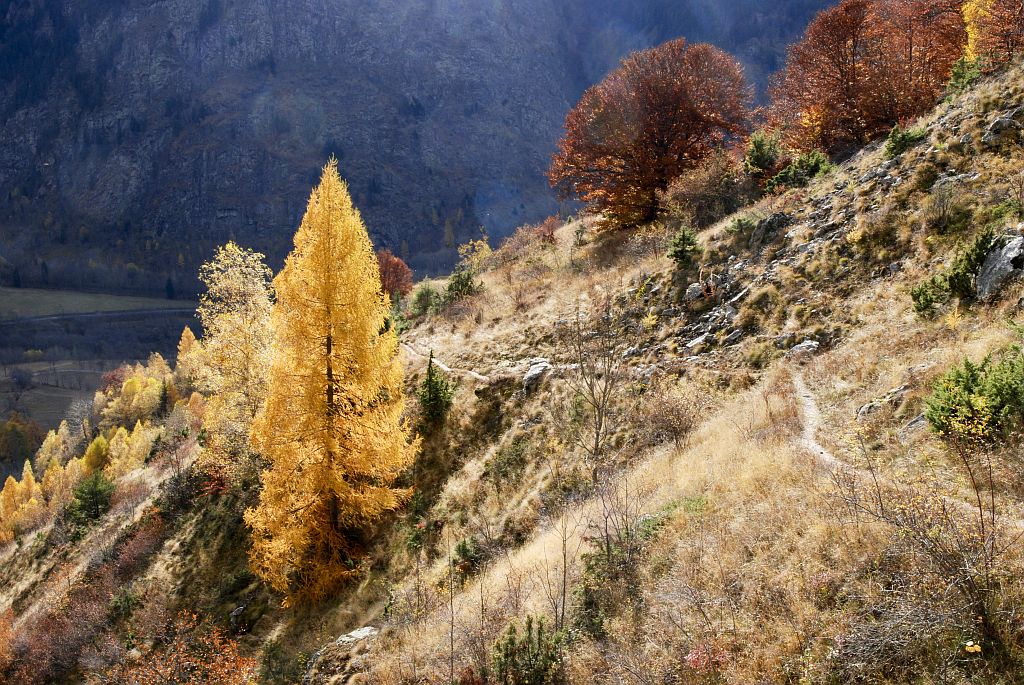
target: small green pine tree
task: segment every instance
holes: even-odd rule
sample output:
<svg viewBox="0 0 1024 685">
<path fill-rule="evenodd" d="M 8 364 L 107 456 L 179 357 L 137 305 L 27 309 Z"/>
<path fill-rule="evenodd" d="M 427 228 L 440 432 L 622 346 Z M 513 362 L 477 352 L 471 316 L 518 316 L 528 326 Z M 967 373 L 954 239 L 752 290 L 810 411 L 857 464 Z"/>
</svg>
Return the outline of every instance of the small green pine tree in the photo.
<svg viewBox="0 0 1024 685">
<path fill-rule="evenodd" d="M 515 625 L 511 625 L 504 636 L 495 643 L 492 661 L 495 682 L 501 685 L 559 685 L 566 682 L 562 664 L 561 651 L 565 634 L 561 632 L 550 633 L 546 630 L 543 618 L 535 622 L 532 616 L 527 616 L 523 633 L 519 635 Z"/>
<path fill-rule="evenodd" d="M 418 395 L 423 423 L 428 426 L 437 426 L 443 424 L 453 404 L 454 386 L 446 374 L 437 367 L 433 360 L 433 353 L 431 352 L 428 363 L 426 375 L 420 387 Z"/>
</svg>

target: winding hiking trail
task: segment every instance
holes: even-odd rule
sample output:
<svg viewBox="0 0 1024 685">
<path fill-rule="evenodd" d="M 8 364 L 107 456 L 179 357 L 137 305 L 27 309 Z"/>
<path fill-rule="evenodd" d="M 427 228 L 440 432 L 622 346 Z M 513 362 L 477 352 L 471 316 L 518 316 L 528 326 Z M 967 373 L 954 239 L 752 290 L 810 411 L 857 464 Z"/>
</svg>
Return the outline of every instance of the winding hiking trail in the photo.
<svg viewBox="0 0 1024 685">
<path fill-rule="evenodd" d="M 794 371 L 793 384 L 800 408 L 802 432 L 797 444 L 815 456 L 818 465 L 825 469 L 835 478 L 854 476 L 890 487 L 899 488 L 899 483 L 866 469 L 857 467 L 836 457 L 817 440 L 817 433 L 821 423 L 821 413 L 814 396 L 807 387 L 802 371 Z M 940 494 L 940 498 L 946 505 L 972 517 L 977 516 L 978 512 L 973 503 L 956 497 Z M 996 522 L 1007 524 L 1024 535 L 1024 519 L 1005 513 L 995 513 Z"/>
<path fill-rule="evenodd" d="M 821 423 L 821 413 L 814 396 L 807 387 L 802 371 L 798 371 L 793 374 L 793 382 L 801 414 L 802 432 L 798 444 L 813 454 L 820 464 L 832 472 L 858 470 L 837 458 L 817 440 L 817 433 Z"/>
<path fill-rule="evenodd" d="M 435 355 L 432 360 L 444 373 L 466 376 L 483 383 L 487 383 L 491 380 L 486 376 L 469 369 L 464 369 L 448 366 Z M 426 359 L 430 358 L 430 354 L 424 354 L 418 351 L 409 344 L 405 342 L 400 342 L 402 348 L 412 355 Z"/>
</svg>

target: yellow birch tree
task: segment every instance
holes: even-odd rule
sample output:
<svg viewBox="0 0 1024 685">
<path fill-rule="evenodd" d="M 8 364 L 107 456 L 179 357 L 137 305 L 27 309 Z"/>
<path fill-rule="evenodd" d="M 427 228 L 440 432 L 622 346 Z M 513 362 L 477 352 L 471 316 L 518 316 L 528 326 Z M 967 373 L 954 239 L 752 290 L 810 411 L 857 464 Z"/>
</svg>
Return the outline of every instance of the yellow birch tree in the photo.
<svg viewBox="0 0 1024 685">
<path fill-rule="evenodd" d="M 357 573 L 360 535 L 368 525 L 400 506 L 409 491 L 393 487 L 398 476 L 412 461 L 418 447 L 401 417 L 404 405 L 403 380 L 396 333 L 385 324 L 390 309 L 381 289 L 378 267 L 369 236 L 333 158 L 325 167 L 294 240 L 294 249 L 273 284 L 277 297 L 271 318 L 272 358 L 267 399 L 252 427 L 252 443 L 271 464 L 262 474 L 263 488 L 258 506 L 245 514 L 253 533 L 252 566 L 275 589 L 286 594 L 286 603 L 313 601 L 328 594 Z"/>
<path fill-rule="evenodd" d="M 179 357 L 179 362 L 190 368 L 189 373 L 204 392 L 209 393 L 209 410 L 205 424 L 210 434 L 210 440 L 202 458 L 206 469 L 219 473 L 230 481 L 245 480 L 242 475 L 249 460 L 248 447 L 251 425 L 266 396 L 270 335 L 269 326 L 272 298 L 270 282 L 271 272 L 264 262 L 264 255 L 230 242 L 218 249 L 213 259 L 201 266 L 200 277 L 207 287 L 197 311 L 204 332 L 201 346 L 183 332 L 182 345 L 187 348 Z"/>
</svg>

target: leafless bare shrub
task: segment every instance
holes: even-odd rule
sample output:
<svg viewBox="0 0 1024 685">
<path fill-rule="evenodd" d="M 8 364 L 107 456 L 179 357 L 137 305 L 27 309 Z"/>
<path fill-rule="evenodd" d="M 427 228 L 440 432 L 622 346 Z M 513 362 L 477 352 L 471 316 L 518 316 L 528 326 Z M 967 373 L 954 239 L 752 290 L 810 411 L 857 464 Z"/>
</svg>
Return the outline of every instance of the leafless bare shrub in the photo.
<svg viewBox="0 0 1024 685">
<path fill-rule="evenodd" d="M 640 442 L 645 446 L 654 446 L 670 442 L 677 448 L 683 447 L 688 437 L 706 415 L 710 407 L 712 394 L 695 388 L 678 388 L 663 380 L 652 385 L 645 394 L 643 403 L 638 413 Z"/>
<path fill-rule="evenodd" d="M 629 341 L 629 334 L 619 328 L 612 304 L 607 301 L 598 304 L 588 315 L 579 307 L 573 320 L 561 328 L 560 343 L 566 363 L 566 379 L 572 393 L 565 405 L 555 408 L 557 422 L 565 430 L 568 440 L 584 452 L 590 464 L 592 480 L 595 486 L 610 466 L 610 438 L 629 418 L 637 404 L 630 387 L 629 370 L 624 360 L 622 351 Z"/>
<path fill-rule="evenodd" d="M 1015 575 L 1010 570 L 1008 552 L 1018 543 L 1022 533 L 1001 515 L 992 478 L 991 455 L 967 445 L 951 445 L 968 478 L 973 505 L 943 494 L 943 485 L 938 482 L 899 482 L 885 478 L 864 448 L 865 471 L 858 475 L 849 473 L 835 477 L 841 502 L 855 515 L 883 524 L 891 531 L 889 549 L 903 561 L 900 571 L 892 575 L 902 580 L 886 588 L 889 626 L 853 627 L 853 635 L 864 644 L 847 648 L 856 652 L 870 652 L 877 657 L 873 667 L 881 673 L 890 668 L 892 659 L 902 659 L 904 664 L 914 664 L 915 654 L 894 652 L 902 643 L 897 635 L 913 624 L 914 630 L 926 635 L 941 628 L 959 633 L 958 649 L 968 639 L 984 647 L 985 660 L 993 669 L 1005 666 L 1013 659 L 1005 598 Z M 933 658 L 950 662 L 965 655 L 945 653 Z M 878 645 L 888 639 L 891 643 L 884 649 Z"/>
</svg>

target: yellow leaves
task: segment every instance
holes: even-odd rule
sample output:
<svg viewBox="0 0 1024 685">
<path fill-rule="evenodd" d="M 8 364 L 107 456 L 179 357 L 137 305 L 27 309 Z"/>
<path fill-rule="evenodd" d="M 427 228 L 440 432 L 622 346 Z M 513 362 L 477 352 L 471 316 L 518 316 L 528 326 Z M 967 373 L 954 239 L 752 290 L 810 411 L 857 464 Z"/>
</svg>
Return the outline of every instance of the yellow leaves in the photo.
<svg viewBox="0 0 1024 685">
<path fill-rule="evenodd" d="M 347 537 L 347 529 L 362 527 L 399 506 L 406 492 L 392 487 L 394 480 L 412 460 L 416 448 L 401 420 L 403 405 L 402 368 L 397 357 L 397 336 L 384 325 L 390 307 L 381 292 L 378 265 L 366 230 L 332 159 L 313 192 L 284 269 L 273 281 L 277 297 L 271 316 L 273 347 L 266 401 L 252 425 L 252 443 L 271 464 L 262 475 L 263 489 L 258 506 L 245 514 L 253 533 L 252 564 L 257 573 L 291 600 L 320 598 L 356 572 L 356 554 Z"/>
<path fill-rule="evenodd" d="M 989 12 L 993 0 L 967 0 L 962 7 L 962 11 L 967 31 L 967 43 L 965 49 L 965 57 L 970 60 L 976 60 L 979 56 L 979 45 L 982 33 L 981 24 Z"/>
<path fill-rule="evenodd" d="M 967 641 L 964 646 L 964 651 L 968 653 L 975 654 L 979 654 L 983 651 L 981 645 L 976 643 L 972 641 Z"/>
<path fill-rule="evenodd" d="M 92 441 L 86 450 L 83 460 L 85 475 L 88 475 L 99 469 L 105 468 L 109 459 L 109 441 L 101 434 Z"/>
</svg>

